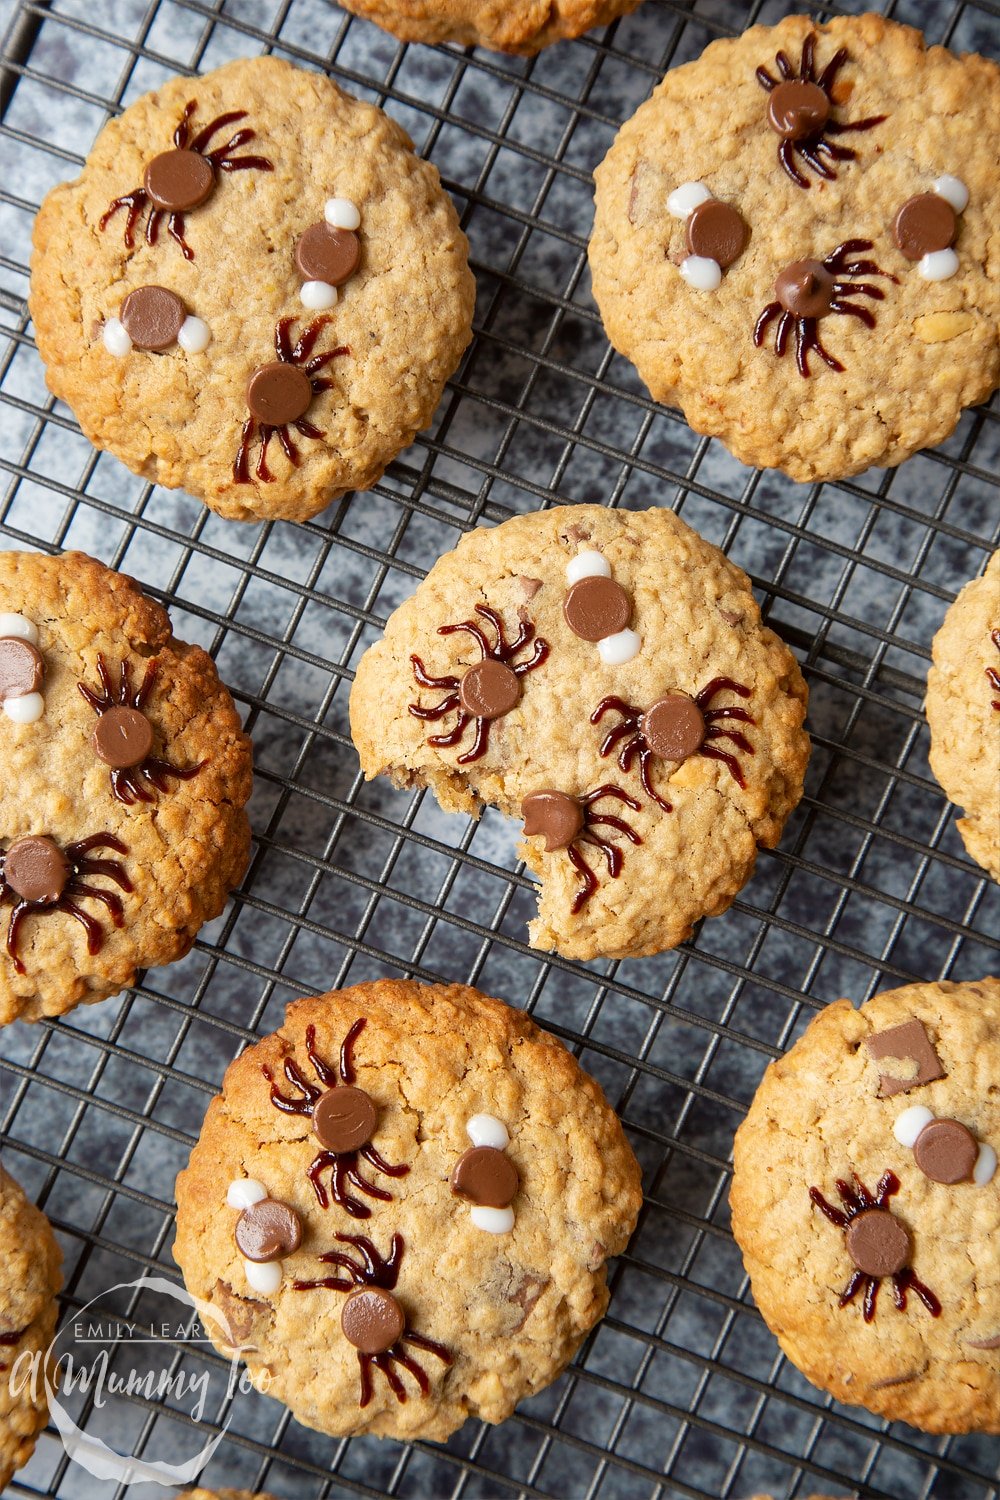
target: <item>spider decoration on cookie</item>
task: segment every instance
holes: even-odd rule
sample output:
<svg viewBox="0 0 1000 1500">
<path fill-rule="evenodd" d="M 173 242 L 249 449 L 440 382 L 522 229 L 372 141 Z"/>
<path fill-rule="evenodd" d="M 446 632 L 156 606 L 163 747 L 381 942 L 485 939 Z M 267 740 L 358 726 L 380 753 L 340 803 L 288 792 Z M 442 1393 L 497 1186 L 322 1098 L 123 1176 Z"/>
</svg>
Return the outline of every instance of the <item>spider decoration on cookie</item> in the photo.
<svg viewBox="0 0 1000 1500">
<path fill-rule="evenodd" d="M 709 707 L 720 694 L 730 691 L 745 699 L 751 697 L 751 689 L 724 675 L 711 680 L 694 698 L 682 693 L 669 693 L 645 709 L 633 706 L 615 695 L 603 698 L 589 718 L 596 726 L 608 712 L 620 715 L 620 722 L 605 735 L 599 754 L 606 758 L 618 747 L 617 764 L 627 775 L 638 762 L 640 782 L 647 794 L 668 814 L 674 806 L 653 787 L 650 767 L 655 758 L 679 764 L 694 755 L 723 762 L 742 790 L 747 784 L 737 756 L 713 743 L 725 739 L 745 755 L 754 755 L 754 747 L 742 732 L 727 726 L 738 722 L 753 726 L 756 722 L 748 711 L 735 705 Z"/>
<path fill-rule="evenodd" d="M 409 705 L 409 714 L 424 721 L 438 721 L 457 710 L 456 722 L 449 732 L 428 736 L 427 744 L 439 748 L 448 748 L 460 744 L 471 721 L 476 725 L 472 747 L 457 757 L 459 764 L 467 764 L 481 758 L 487 750 L 492 722 L 513 710 L 521 699 L 521 678 L 545 663 L 550 649 L 546 640 L 535 636 L 535 628 L 522 611 L 517 636 L 511 641 L 507 640 L 503 622 L 496 610 L 484 605 L 476 605 L 476 612 L 491 628 L 495 638 L 492 642 L 479 622 L 471 620 L 439 627 L 438 635 L 447 635 L 462 632 L 472 636 L 481 651 L 481 660 L 465 670 L 460 678 L 453 675 L 436 677 L 428 673 L 421 658 L 413 653 L 410 658 L 418 686 L 444 691 L 446 697 L 435 707 L 425 707 L 416 702 Z M 534 640 L 531 656 L 518 663 L 516 656 Z"/>
<path fill-rule="evenodd" d="M 283 1066 L 285 1077 L 301 1096 L 295 1099 L 281 1093 L 268 1066 L 261 1069 L 269 1084 L 271 1103 L 284 1113 L 309 1117 L 315 1134 L 322 1148 L 306 1171 L 321 1207 L 326 1210 L 331 1200 L 354 1218 L 368 1219 L 372 1210 L 349 1193 L 348 1184 L 378 1201 L 391 1201 L 393 1195 L 362 1176 L 359 1157 L 388 1177 L 400 1178 L 410 1173 L 409 1165 L 389 1165 L 371 1143 L 378 1121 L 378 1107 L 369 1095 L 355 1084 L 353 1045 L 367 1023 L 363 1017 L 351 1026 L 340 1048 L 340 1082 L 335 1067 L 316 1052 L 316 1027 L 309 1024 L 305 1034 L 306 1052 L 321 1087 L 309 1082 L 293 1057 L 286 1057 Z M 329 1167 L 331 1174 L 329 1195 L 321 1177 Z"/>
<path fill-rule="evenodd" d="M 994 667 L 985 668 L 985 674 L 992 690 L 1000 695 L 1000 671 Z M 991 631 L 990 638 L 995 648 L 1000 652 L 1000 627 Z M 992 710 L 1000 711 L 1000 696 L 991 700 Z"/>
<path fill-rule="evenodd" d="M 760 347 L 770 323 L 777 317 L 773 352 L 780 358 L 785 355 L 790 335 L 794 329 L 797 368 L 803 378 L 809 378 L 808 354 L 814 352 L 833 370 L 841 372 L 846 367 L 823 347 L 817 332 L 817 322 L 831 314 L 854 316 L 870 329 L 875 327 L 875 316 L 870 310 L 845 299 L 852 296 L 865 296 L 881 302 L 885 294 L 882 288 L 852 279 L 864 275 L 878 275 L 895 282 L 898 278 L 882 271 L 874 261 L 856 258 L 860 253 L 874 248 L 871 240 L 851 239 L 840 244 L 822 261 L 807 259 L 793 262 L 781 272 L 774 283 L 775 299 L 766 305 L 758 317 L 753 333 L 753 345 Z"/>
<path fill-rule="evenodd" d="M 444 1346 L 408 1329 L 404 1310 L 393 1294 L 406 1246 L 398 1232 L 392 1238 L 389 1256 L 384 1258 L 368 1238 L 337 1233 L 336 1240 L 355 1247 L 361 1258 L 360 1264 L 344 1251 L 332 1250 L 319 1256 L 322 1263 L 336 1265 L 346 1271 L 349 1279 L 335 1276 L 314 1280 L 295 1280 L 292 1287 L 299 1291 L 325 1289 L 348 1292 L 341 1314 L 341 1326 L 346 1338 L 357 1351 L 360 1370 L 359 1408 L 365 1408 L 373 1397 L 371 1369 L 381 1371 L 399 1404 L 406 1404 L 407 1391 L 394 1366 L 400 1366 L 414 1378 L 423 1396 L 429 1394 L 430 1382 L 425 1371 L 404 1346 L 409 1345 L 433 1355 L 445 1365 L 451 1367 L 454 1358 Z"/>
<path fill-rule="evenodd" d="M 820 177 L 833 181 L 838 175 L 829 162 L 855 159 L 858 153 L 850 147 L 834 144 L 827 138 L 850 132 L 869 131 L 888 117 L 883 114 L 852 122 L 830 119 L 834 102 L 833 86 L 837 74 L 849 56 L 847 49 L 840 48 L 817 77 L 815 69 L 816 34 L 811 32 L 804 40 L 797 74 L 785 51 L 776 52 L 775 63 L 780 77 L 776 79 L 762 66 L 756 69 L 755 78 L 768 95 L 768 123 L 781 139 L 777 152 L 779 162 L 792 181 L 801 188 L 808 189 L 811 181 L 796 167 L 796 155 Z"/>
<path fill-rule="evenodd" d="M 874 1321 L 879 1288 L 883 1278 L 891 1276 L 894 1304 L 899 1311 L 906 1311 L 908 1290 L 912 1290 L 935 1319 L 941 1312 L 941 1305 L 936 1296 L 915 1275 L 910 1265 L 912 1246 L 909 1231 L 888 1206 L 890 1198 L 900 1189 L 900 1181 L 892 1171 L 886 1171 L 879 1181 L 874 1197 L 854 1172 L 854 1188 L 839 1178 L 835 1184 L 845 1210 L 832 1206 L 815 1186 L 809 1189 L 810 1200 L 835 1226 L 845 1231 L 847 1249 L 855 1268 L 839 1299 L 839 1308 L 847 1306 L 864 1287 L 863 1317 L 866 1324 Z"/>
<path fill-rule="evenodd" d="M 598 890 L 599 883 L 579 844 L 595 846 L 605 858 L 609 878 L 616 879 L 621 873 L 625 855 L 621 847 L 592 830 L 599 828 L 610 828 L 638 846 L 643 840 L 625 820 L 610 813 L 594 812 L 595 804 L 612 797 L 636 812 L 643 805 L 617 786 L 605 784 L 578 798 L 557 790 L 547 789 L 528 794 L 521 804 L 525 835 L 544 835 L 546 852 L 565 850 L 573 866 L 583 879 L 570 908 L 575 916 Z"/>
<path fill-rule="evenodd" d="M 185 107 L 173 135 L 173 148 L 157 155 L 146 166 L 142 185 L 115 199 L 98 222 L 101 232 L 121 209 L 127 209 L 123 242 L 128 249 L 133 249 L 135 225 L 141 213 L 149 205 L 145 234 L 147 243 L 155 245 L 163 217 L 167 215 L 167 229 L 187 260 L 194 259 L 194 252 L 184 238 L 185 215 L 205 203 L 216 188 L 218 172 L 228 173 L 249 169 L 270 172 L 275 168 L 269 159 L 256 155 L 234 156 L 236 150 L 256 137 L 255 129 L 244 127 L 237 130 L 225 144 L 207 149 L 220 130 L 246 118 L 246 111 L 230 111 L 219 115 L 192 135 L 193 121 L 198 102 L 192 99 Z"/>
<path fill-rule="evenodd" d="M 77 683 L 80 693 L 99 717 L 90 740 L 94 752 L 110 769 L 110 782 L 114 798 L 127 805 L 156 801 L 156 794 L 169 792 L 168 778 L 190 780 L 204 767 L 205 760 L 190 768 L 181 768 L 152 753 L 154 734 L 152 726 L 144 711 L 158 675 L 158 660 L 149 660 L 140 686 L 133 690 L 130 661 L 122 659 L 116 685 L 102 655 L 98 653 L 97 668 L 102 691 L 98 693 L 84 682 Z"/>
<path fill-rule="evenodd" d="M 96 856 L 99 851 L 110 850 L 119 855 L 129 854 L 128 846 L 109 834 L 96 834 L 62 847 L 46 835 L 27 835 L 16 840 L 0 853 L 0 902 L 13 901 L 6 937 L 6 948 L 19 975 L 27 972 L 17 950 L 22 926 L 27 917 L 44 917 L 58 912 L 70 914 L 86 931 L 88 953 L 92 956 L 100 952 L 105 939 L 102 923 L 78 904 L 84 898 L 102 903 L 116 928 L 124 926 L 124 907 L 118 894 L 89 883 L 95 876 L 110 880 L 128 894 L 134 889 L 120 861 Z"/>
<path fill-rule="evenodd" d="M 235 483 L 250 483 L 249 454 L 251 445 L 259 430 L 260 446 L 254 475 L 265 484 L 276 479 L 267 467 L 267 452 L 271 437 L 276 434 L 283 451 L 294 468 L 300 463 L 299 450 L 289 432 L 291 426 L 302 436 L 314 440 L 322 439 L 325 434 L 305 417 L 314 397 L 334 386 L 334 380 L 318 375 L 333 359 L 351 353 L 348 345 L 342 345 L 317 355 L 311 354 L 322 329 L 331 321 L 327 316 L 316 317 L 292 346 L 290 329 L 296 320 L 292 317 L 280 318 L 275 329 L 275 347 L 277 359 L 259 366 L 253 371 L 246 388 L 246 400 L 250 414 L 243 426 L 240 443 L 233 465 Z"/>
</svg>

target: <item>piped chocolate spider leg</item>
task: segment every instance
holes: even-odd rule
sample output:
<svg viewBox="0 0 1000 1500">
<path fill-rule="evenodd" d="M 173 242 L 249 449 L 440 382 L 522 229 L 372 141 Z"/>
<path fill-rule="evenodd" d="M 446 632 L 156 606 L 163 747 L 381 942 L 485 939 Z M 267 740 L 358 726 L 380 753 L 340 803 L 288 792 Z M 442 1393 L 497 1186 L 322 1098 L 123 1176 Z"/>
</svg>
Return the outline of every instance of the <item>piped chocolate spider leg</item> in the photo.
<svg viewBox="0 0 1000 1500">
<path fill-rule="evenodd" d="M 456 633 L 467 633 L 475 639 L 480 648 L 484 660 L 489 658 L 492 654 L 489 643 L 480 627 L 473 621 L 466 621 L 439 627 L 438 634 L 449 635 Z"/>
<path fill-rule="evenodd" d="M 772 321 L 781 311 L 781 305 L 777 300 L 765 305 L 756 322 L 753 333 L 753 342 L 758 348 L 763 341 L 764 334 Z"/>
<path fill-rule="evenodd" d="M 795 163 L 796 143 L 790 140 L 785 140 L 778 146 L 778 155 L 780 163 L 791 179 L 799 186 L 805 189 L 810 187 L 809 179 L 800 172 Z"/>
<path fill-rule="evenodd" d="M 246 111 L 229 111 L 218 116 L 201 128 L 190 144 L 190 149 L 204 155 L 204 149 L 219 131 L 229 125 L 246 118 Z M 189 117 L 186 110 L 185 120 Z"/>
<path fill-rule="evenodd" d="M 582 878 L 582 883 L 575 894 L 571 909 L 573 916 L 578 913 L 598 888 L 598 882 L 591 867 L 574 843 L 566 851 L 573 866 Z"/>
<path fill-rule="evenodd" d="M 783 357 L 787 347 L 789 335 L 796 321 L 791 313 L 786 310 L 782 314 L 777 325 L 775 335 L 775 352 L 779 357 Z"/>
<path fill-rule="evenodd" d="M 471 716 L 463 711 L 459 713 L 456 723 L 451 731 L 440 735 L 429 736 L 427 743 L 435 747 L 446 748 L 452 747 L 460 742 L 467 726 L 470 721 Z"/>
<path fill-rule="evenodd" d="M 71 889 L 71 895 L 90 898 L 99 901 L 105 906 L 114 925 L 120 928 L 124 923 L 124 908 L 120 899 L 115 893 L 107 891 L 81 883 L 74 882 Z"/>
<path fill-rule="evenodd" d="M 260 441 L 258 459 L 255 469 L 256 476 L 264 482 L 272 482 L 274 477 L 269 469 L 266 461 L 268 447 L 272 436 L 275 430 L 271 425 L 261 424 L 259 429 Z"/>
<path fill-rule="evenodd" d="M 287 426 L 282 425 L 277 431 L 280 446 L 293 467 L 298 467 L 300 462 L 300 455 L 297 447 L 287 430 Z"/>
<path fill-rule="evenodd" d="M 817 147 L 810 146 L 804 142 L 798 142 L 797 147 L 799 155 L 817 174 L 827 180 L 836 180 L 836 174 L 822 159 L 817 153 Z"/>
<path fill-rule="evenodd" d="M 183 212 L 174 211 L 169 215 L 167 223 L 168 234 L 179 246 L 185 259 L 190 261 L 194 259 L 194 252 L 184 237 L 185 219 Z M 154 227 L 150 243 L 154 243 L 156 236 L 156 228 Z M 151 214 L 150 225 L 154 222 Z"/>
<path fill-rule="evenodd" d="M 299 365 L 309 358 L 321 332 L 332 321 L 329 316 L 324 315 L 316 318 L 303 331 L 291 352 L 291 362 Z"/>
<path fill-rule="evenodd" d="M 875 328 L 876 319 L 870 310 L 857 306 L 848 302 L 842 302 L 835 299 L 831 304 L 831 311 L 856 317 L 868 328 Z"/>
<path fill-rule="evenodd" d="M 55 904 L 53 909 L 67 913 L 80 923 L 87 935 L 87 949 L 89 955 L 94 956 L 100 951 L 103 941 L 103 934 L 100 922 L 70 900 L 64 898 Z"/>
<path fill-rule="evenodd" d="M 385 1161 L 370 1141 L 359 1150 L 359 1155 L 382 1173 L 393 1178 L 400 1178 L 409 1174 L 410 1168 L 407 1164 L 392 1165 Z M 345 1083 L 351 1081 L 345 1079 Z"/>
<path fill-rule="evenodd" d="M 847 49 L 841 48 L 836 51 L 819 76 L 817 80 L 819 87 L 829 94 L 832 85 L 840 69 L 846 61 L 848 57 Z"/>
<path fill-rule="evenodd" d="M 415 654 L 411 654 L 410 660 L 414 670 L 414 676 L 419 685 L 432 688 L 457 689 L 459 685 L 459 679 L 453 676 L 435 677 L 428 673 L 421 658 Z"/>
<path fill-rule="evenodd" d="M 483 754 L 488 746 L 490 727 L 490 721 L 485 718 L 476 718 L 476 730 L 473 745 L 457 758 L 459 764 L 465 764 L 473 762 Z M 430 739 L 428 743 L 434 743 Z"/>
<path fill-rule="evenodd" d="M 814 73 L 815 33 L 810 33 L 803 42 L 800 59 L 799 78 L 804 81 L 815 82 L 815 77 Z"/>
<path fill-rule="evenodd" d="M 520 677 L 533 670 L 545 661 L 549 653 L 549 648 L 547 642 L 537 638 L 531 657 L 520 663 L 515 663 L 512 668 L 516 676 Z M 519 644 L 526 644 L 522 640 Z M 527 639 L 531 638 L 530 633 Z"/>
</svg>

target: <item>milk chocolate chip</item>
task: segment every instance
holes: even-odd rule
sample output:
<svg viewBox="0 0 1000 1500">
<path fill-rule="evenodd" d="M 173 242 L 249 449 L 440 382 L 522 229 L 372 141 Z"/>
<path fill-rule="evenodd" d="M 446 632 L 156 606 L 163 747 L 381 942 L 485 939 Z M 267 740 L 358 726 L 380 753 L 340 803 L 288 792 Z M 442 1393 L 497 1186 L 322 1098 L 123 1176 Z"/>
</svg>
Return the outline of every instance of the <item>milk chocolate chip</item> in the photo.
<svg viewBox="0 0 1000 1500">
<path fill-rule="evenodd" d="M 896 1274 L 908 1264 L 910 1253 L 910 1239 L 908 1231 L 899 1219 L 887 1209 L 874 1208 L 863 1212 L 848 1226 L 846 1238 L 848 1251 L 856 1268 L 869 1276 L 880 1277 Z"/>
<path fill-rule="evenodd" d="M 917 261 L 927 254 L 951 247 L 957 232 L 957 218 L 954 208 L 943 196 L 933 192 L 914 196 L 901 206 L 893 224 L 893 238 L 899 250 L 908 260 Z"/>
<path fill-rule="evenodd" d="M 929 1122 L 920 1133 L 913 1147 L 916 1163 L 928 1178 L 934 1182 L 951 1185 L 970 1180 L 979 1154 L 978 1142 L 970 1130 L 956 1119 L 940 1118 Z"/>
<path fill-rule="evenodd" d="M 313 392 L 310 379 L 303 369 L 281 360 L 270 362 L 257 368 L 251 376 L 246 389 L 246 402 L 251 413 L 261 424 L 271 427 L 283 426 L 298 420 L 305 414 L 312 400 Z"/>
<path fill-rule="evenodd" d="M 338 229 L 324 222 L 311 225 L 299 238 L 295 251 L 296 266 L 304 279 L 321 281 L 338 287 L 349 278 L 357 267 L 360 255 L 360 243 L 356 234 L 348 230 Z"/>
<path fill-rule="evenodd" d="M 784 140 L 799 141 L 819 132 L 827 122 L 830 111 L 830 101 L 824 91 L 817 83 L 800 80 L 789 80 L 780 83 L 770 91 L 768 102 L 768 121 L 774 131 Z"/>
<path fill-rule="evenodd" d="M 724 269 L 732 264 L 744 252 L 749 236 L 749 229 L 741 214 L 730 205 L 715 199 L 709 199 L 696 207 L 688 217 L 686 227 L 688 247 L 691 255 L 713 259 Z"/>
<path fill-rule="evenodd" d="M 215 176 L 212 164 L 207 158 L 192 150 L 177 148 L 157 155 L 149 162 L 144 175 L 144 187 L 154 207 L 163 211 L 183 213 L 199 206 L 207 200 L 215 185 Z"/>
<path fill-rule="evenodd" d="M 42 656 L 37 647 L 22 638 L 12 636 L 0 638 L 0 701 L 22 696 L 36 692 L 40 689 L 44 674 L 44 664 Z"/>
<path fill-rule="evenodd" d="M 371 1355 L 386 1352 L 399 1340 L 405 1329 L 405 1318 L 401 1306 L 392 1294 L 380 1288 L 360 1286 L 350 1293 L 343 1304 L 341 1319 L 342 1330 L 346 1338 L 360 1353 Z"/>
<path fill-rule="evenodd" d="M 326 1090 L 316 1102 L 312 1112 L 312 1127 L 319 1141 L 326 1149 L 338 1154 L 356 1151 L 368 1143 L 375 1131 L 378 1121 L 378 1110 L 376 1104 L 364 1090 L 351 1085 L 341 1085 Z"/>
<path fill-rule="evenodd" d="M 878 1098 L 887 1098 L 940 1079 L 947 1076 L 921 1020 L 914 1019 L 867 1038 L 867 1047 L 872 1059 L 886 1065 L 880 1072 Z"/>
<path fill-rule="evenodd" d="M 120 311 L 120 319 L 134 346 L 144 350 L 163 350 L 174 344 L 187 315 L 184 303 L 173 291 L 158 285 L 147 285 L 135 289 L 125 298 Z"/>
<path fill-rule="evenodd" d="M 475 717 L 490 720 L 498 718 L 510 712 L 520 702 L 521 690 L 519 679 L 513 670 L 503 662 L 487 659 L 470 667 L 464 675 L 460 684 L 459 693 L 462 709 Z"/>
<path fill-rule="evenodd" d="M 45 836 L 27 836 L 14 841 L 3 856 L 3 879 L 16 895 L 29 903 L 52 905 L 60 899 L 72 873 L 69 860 L 53 840 Z"/>
<path fill-rule="evenodd" d="M 571 630 L 582 639 L 597 642 L 620 632 L 628 626 L 632 611 L 631 598 L 625 589 L 611 578 L 591 574 L 580 579 L 569 588 L 564 601 L 564 616 Z"/>
<path fill-rule="evenodd" d="M 302 1222 L 296 1210 L 287 1204 L 266 1198 L 245 1209 L 236 1222 L 235 1235 L 237 1245 L 243 1257 L 253 1262 L 264 1263 L 280 1259 L 298 1249 L 302 1239 Z"/>
<path fill-rule="evenodd" d="M 91 745 L 96 755 L 106 764 L 115 769 L 132 768 L 145 760 L 152 749 L 153 733 L 151 725 L 142 711 L 127 705 L 115 705 L 100 714 L 91 736 Z"/>
<path fill-rule="evenodd" d="M 451 1185 L 454 1193 L 468 1199 L 475 1205 L 499 1209 L 508 1207 L 516 1195 L 519 1185 L 518 1173 L 510 1159 L 504 1152 L 493 1147 L 481 1146 L 468 1149 L 456 1164 L 451 1177 Z"/>
<path fill-rule="evenodd" d="M 639 726 L 640 732 L 654 754 L 666 760 L 683 761 L 700 749 L 705 737 L 705 722 L 702 712 L 694 700 L 684 694 L 669 694 L 655 702 L 642 716 Z"/>
<path fill-rule="evenodd" d="M 775 294 L 782 307 L 797 317 L 819 319 L 829 313 L 833 299 L 834 276 L 820 261 L 806 259 L 792 263 L 781 272 L 774 283 Z"/>
<path fill-rule="evenodd" d="M 522 799 L 521 806 L 525 835 L 543 835 L 545 839 L 545 852 L 551 852 L 567 848 L 571 845 L 583 827 L 584 815 L 583 809 L 576 799 L 558 790 L 545 789 L 529 794 Z"/>
</svg>

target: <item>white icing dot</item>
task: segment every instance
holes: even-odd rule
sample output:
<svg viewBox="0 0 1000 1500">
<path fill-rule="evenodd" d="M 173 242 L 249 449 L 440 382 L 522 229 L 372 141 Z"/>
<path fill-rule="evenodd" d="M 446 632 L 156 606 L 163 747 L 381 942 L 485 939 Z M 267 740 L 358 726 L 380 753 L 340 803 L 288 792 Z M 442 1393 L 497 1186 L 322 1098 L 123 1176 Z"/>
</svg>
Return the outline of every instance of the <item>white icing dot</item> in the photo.
<svg viewBox="0 0 1000 1500">
<path fill-rule="evenodd" d="M 996 1172 L 998 1163 L 997 1154 L 993 1147 L 981 1142 L 976 1163 L 973 1172 L 973 1181 L 978 1186 L 985 1186 L 991 1182 Z"/>
<path fill-rule="evenodd" d="M 568 584 L 572 585 L 584 577 L 593 576 L 610 577 L 612 570 L 606 558 L 596 549 L 583 549 L 567 563 L 566 574 Z"/>
<path fill-rule="evenodd" d="M 124 326 L 117 317 L 111 317 L 104 322 L 102 333 L 102 338 L 104 346 L 109 353 L 116 357 L 122 357 L 128 354 L 132 348 L 132 341 Z"/>
<path fill-rule="evenodd" d="M 9 698 L 3 702 L 3 710 L 10 719 L 19 724 L 27 724 L 35 722 L 41 717 L 44 710 L 44 701 L 41 694 L 36 692 L 17 697 Z"/>
<path fill-rule="evenodd" d="M 935 180 L 931 187 L 933 191 L 947 200 L 958 214 L 962 213 L 968 205 L 970 194 L 965 184 L 958 178 L 948 173 Z"/>
<path fill-rule="evenodd" d="M 932 1111 L 923 1105 L 915 1105 L 903 1111 L 897 1118 L 893 1126 L 894 1137 L 903 1145 L 912 1148 L 921 1132 L 935 1117 Z"/>
<path fill-rule="evenodd" d="M 359 228 L 361 220 L 360 211 L 351 200 L 336 197 L 328 200 L 325 205 L 324 214 L 326 220 L 331 226 L 346 230 L 355 231 Z"/>
<path fill-rule="evenodd" d="M 598 650 L 603 662 L 608 665 L 618 665 L 628 662 L 638 654 L 642 643 L 639 634 L 628 628 L 598 641 Z"/>
<path fill-rule="evenodd" d="M 230 1183 L 227 1193 L 227 1202 L 230 1207 L 243 1210 L 268 1197 L 267 1191 L 263 1185 L 255 1179 L 246 1178 L 234 1180 Z"/>
<path fill-rule="evenodd" d="M 712 198 L 711 192 L 701 182 L 688 182 L 678 187 L 668 196 L 667 203 L 668 212 L 674 217 L 683 220 L 687 218 L 695 208 Z"/>
<path fill-rule="evenodd" d="M 687 257 L 679 267 L 681 276 L 693 288 L 700 291 L 715 291 L 719 286 L 722 279 L 721 267 L 714 259 L 692 255 Z"/>
<path fill-rule="evenodd" d="M 0 637 L 7 638 L 13 637 L 25 640 L 32 644 L 37 646 L 39 637 L 37 627 L 23 615 L 14 613 L 0 613 Z"/>
<path fill-rule="evenodd" d="M 949 247 L 943 250 L 927 253 L 920 259 L 918 267 L 919 274 L 926 280 L 934 282 L 943 281 L 955 275 L 959 268 L 959 260 L 955 251 Z"/>
<path fill-rule="evenodd" d="M 338 293 L 336 287 L 323 281 L 311 280 L 303 283 L 300 292 L 300 298 L 302 305 L 311 310 L 326 310 L 335 306 L 338 299 Z"/>
<path fill-rule="evenodd" d="M 491 1147 L 503 1151 L 510 1143 L 509 1134 L 503 1122 L 490 1114 L 480 1113 L 470 1118 L 466 1125 L 467 1134 L 475 1147 Z"/>
<path fill-rule="evenodd" d="M 511 1232 L 515 1221 L 513 1210 L 509 1207 L 500 1209 L 474 1205 L 470 1211 L 471 1220 L 477 1228 L 493 1234 L 501 1234 Z"/>
<path fill-rule="evenodd" d="M 182 349 L 189 354 L 193 354 L 203 352 L 211 342 L 211 331 L 208 324 L 200 318 L 188 315 L 184 321 L 178 333 L 177 340 Z"/>
<path fill-rule="evenodd" d="M 283 1269 L 281 1261 L 275 1261 L 260 1263 L 244 1260 L 243 1264 L 247 1282 L 253 1290 L 266 1294 L 273 1294 L 278 1290 L 282 1281 Z"/>
</svg>

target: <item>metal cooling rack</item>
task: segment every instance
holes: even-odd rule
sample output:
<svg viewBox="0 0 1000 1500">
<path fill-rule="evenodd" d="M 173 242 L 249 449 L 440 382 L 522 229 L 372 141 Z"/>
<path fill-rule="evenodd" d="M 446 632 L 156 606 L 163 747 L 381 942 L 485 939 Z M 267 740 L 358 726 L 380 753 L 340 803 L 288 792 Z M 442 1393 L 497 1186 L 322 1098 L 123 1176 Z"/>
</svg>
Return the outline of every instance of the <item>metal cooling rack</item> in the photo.
<svg viewBox="0 0 1000 1500">
<path fill-rule="evenodd" d="M 616 27 L 525 62 L 443 48 L 406 48 L 322 0 L 126 0 L 4 4 L 1 232 L 3 546 L 86 549 L 135 575 L 172 609 L 178 633 L 210 648 L 255 734 L 254 861 L 241 891 L 184 962 L 151 974 L 127 997 L 3 1035 L 5 1160 L 51 1215 L 65 1250 L 67 1317 L 103 1289 L 147 1271 L 171 1274 L 172 1186 L 227 1062 L 247 1040 L 276 1026 L 289 997 L 385 973 L 468 981 L 534 1011 L 604 1083 L 645 1166 L 648 1199 L 634 1243 L 613 1269 L 611 1309 L 567 1374 L 497 1431 L 470 1424 L 446 1446 L 327 1440 L 298 1427 L 277 1404 L 250 1393 L 205 1412 L 206 1433 L 232 1421 L 204 1481 L 264 1487 L 280 1496 L 569 1497 L 573 1500 L 859 1493 L 901 1500 L 997 1500 L 1000 1444 L 987 1438 L 931 1439 L 829 1402 L 783 1361 L 752 1304 L 726 1218 L 731 1139 L 762 1071 L 824 1002 L 916 978 L 977 976 L 996 968 L 999 894 L 967 860 L 928 765 L 921 702 L 931 637 L 949 601 L 997 543 L 1000 433 L 997 408 L 967 413 L 952 441 L 892 472 L 812 488 L 746 470 L 647 398 L 630 368 L 610 353 L 589 295 L 585 257 L 593 165 L 665 68 L 695 57 L 712 38 L 785 13 L 791 4 L 650 1 Z M 437 165 L 463 213 L 480 290 L 475 339 L 433 425 L 375 489 L 302 526 L 225 524 L 185 496 L 153 489 L 89 448 L 68 411 L 47 397 L 24 303 L 32 216 L 49 185 L 74 174 L 103 120 L 166 76 L 272 49 L 385 106 Z M 353 666 L 392 609 L 463 530 L 546 504 L 585 499 L 626 507 L 670 504 L 750 571 L 770 621 L 798 651 L 811 686 L 814 754 L 804 803 L 733 909 L 674 954 L 640 962 L 580 966 L 532 953 L 523 940 L 533 901 L 507 824 L 489 811 L 478 825 L 440 814 L 431 799 L 360 783 L 345 711 Z M 86 1430 L 146 1458 L 190 1451 L 191 1427 L 163 1402 L 139 1396 L 98 1409 L 88 1397 L 73 1408 Z M 952 46 L 1000 54 L 1000 7 L 992 0 L 900 3 L 881 7 Z M 126 1493 L 69 1465 L 51 1431 L 8 1493 L 89 1499 Z M 176 1343 L 171 1369 L 219 1365 L 212 1352 Z M 119 1310 L 143 1312 L 144 1292 Z"/>
</svg>

